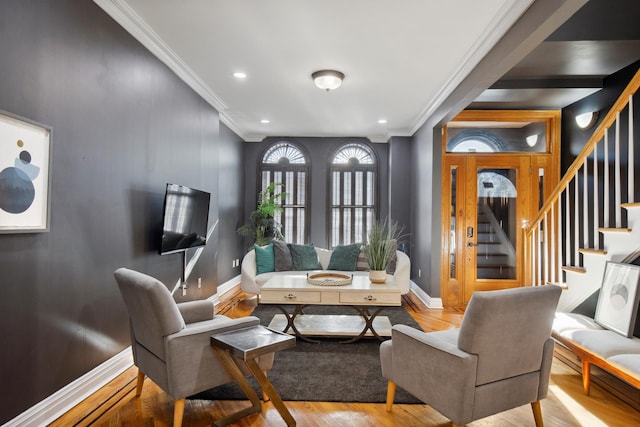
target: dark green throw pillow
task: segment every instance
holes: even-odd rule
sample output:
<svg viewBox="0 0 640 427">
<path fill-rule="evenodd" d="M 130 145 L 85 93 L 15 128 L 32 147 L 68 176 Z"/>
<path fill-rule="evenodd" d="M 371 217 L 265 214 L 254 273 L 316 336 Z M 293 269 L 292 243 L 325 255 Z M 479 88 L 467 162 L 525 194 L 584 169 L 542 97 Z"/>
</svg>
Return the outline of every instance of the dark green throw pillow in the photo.
<svg viewBox="0 0 640 427">
<path fill-rule="evenodd" d="M 339 245 L 334 248 L 329 263 L 328 270 L 351 271 L 355 271 L 358 256 L 360 252 L 361 245 L 356 243 L 357 244 L 345 245 Z"/>
<path fill-rule="evenodd" d="M 320 270 L 322 267 L 319 262 L 317 254 L 314 245 L 312 244 L 305 245 L 289 244 L 292 260 L 292 270 L 296 271 L 309 270 Z"/>
<path fill-rule="evenodd" d="M 254 246 L 256 261 L 257 274 L 260 274 L 268 272 L 273 272 L 275 269 L 275 259 L 274 255 L 273 244 L 269 243 L 271 244 L 262 247 L 256 244 Z"/>
</svg>

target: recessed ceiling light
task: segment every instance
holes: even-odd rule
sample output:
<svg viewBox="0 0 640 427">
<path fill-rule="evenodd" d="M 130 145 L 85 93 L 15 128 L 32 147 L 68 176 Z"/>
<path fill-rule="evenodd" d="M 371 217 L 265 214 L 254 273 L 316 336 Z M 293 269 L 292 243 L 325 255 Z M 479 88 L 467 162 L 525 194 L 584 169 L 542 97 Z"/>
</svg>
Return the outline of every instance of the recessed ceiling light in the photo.
<svg viewBox="0 0 640 427">
<path fill-rule="evenodd" d="M 239 79 L 243 79 L 247 77 L 247 74 L 243 72 L 234 72 L 233 75 L 234 77 Z"/>
<path fill-rule="evenodd" d="M 378 122 L 380 124 L 386 124 L 387 122 L 387 120 L 385 119 L 379 119 Z"/>
<path fill-rule="evenodd" d="M 270 122 L 270 120 L 266 119 L 262 119 L 261 118 L 260 123 L 265 124 L 269 124 Z"/>
</svg>

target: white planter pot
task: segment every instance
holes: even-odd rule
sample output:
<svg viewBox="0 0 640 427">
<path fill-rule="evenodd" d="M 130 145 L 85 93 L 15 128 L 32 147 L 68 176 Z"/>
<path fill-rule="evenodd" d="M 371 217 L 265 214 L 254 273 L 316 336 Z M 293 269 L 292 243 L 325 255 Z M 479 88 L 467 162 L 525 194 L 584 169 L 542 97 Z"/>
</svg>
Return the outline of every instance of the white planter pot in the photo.
<svg viewBox="0 0 640 427">
<path fill-rule="evenodd" d="M 386 270 L 370 270 L 369 275 L 370 281 L 373 283 L 377 283 L 381 284 L 386 282 L 387 276 Z"/>
</svg>

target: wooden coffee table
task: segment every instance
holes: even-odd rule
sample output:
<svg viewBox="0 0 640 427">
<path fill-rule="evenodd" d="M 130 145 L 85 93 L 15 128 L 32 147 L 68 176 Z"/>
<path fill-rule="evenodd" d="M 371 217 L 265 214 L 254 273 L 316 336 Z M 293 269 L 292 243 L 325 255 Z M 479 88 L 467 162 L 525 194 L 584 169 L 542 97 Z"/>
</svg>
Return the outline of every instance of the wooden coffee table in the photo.
<svg viewBox="0 0 640 427">
<path fill-rule="evenodd" d="M 282 313 L 275 316 L 268 327 L 286 332 L 290 330 L 298 337 L 306 341 L 312 341 L 307 336 L 345 336 L 354 338 L 344 342 L 354 342 L 366 336 L 374 336 L 381 340 L 385 337 L 391 336 L 391 324 L 387 316 L 378 316 L 386 306 L 401 306 L 401 293 L 392 276 L 388 274 L 386 284 L 372 284 L 367 275 L 354 275 L 351 284 L 339 286 L 326 286 L 309 284 L 305 273 L 300 274 L 277 275 L 271 278 L 262 286 L 259 300 L 261 304 L 275 304 Z M 359 315 L 308 315 L 303 313 L 304 308 L 312 305 L 351 306 L 357 311 Z M 284 305 L 293 305 L 293 311 L 287 309 Z"/>
</svg>

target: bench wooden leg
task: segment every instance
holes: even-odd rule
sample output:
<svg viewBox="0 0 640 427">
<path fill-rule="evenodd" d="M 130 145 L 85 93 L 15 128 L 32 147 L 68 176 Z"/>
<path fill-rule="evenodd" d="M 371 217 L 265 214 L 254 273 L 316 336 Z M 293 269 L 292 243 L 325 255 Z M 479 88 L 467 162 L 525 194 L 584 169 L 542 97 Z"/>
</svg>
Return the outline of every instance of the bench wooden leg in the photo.
<svg viewBox="0 0 640 427">
<path fill-rule="evenodd" d="M 585 394 L 589 395 L 590 391 L 591 364 L 583 358 L 582 363 L 582 373 L 583 387 Z"/>
</svg>

